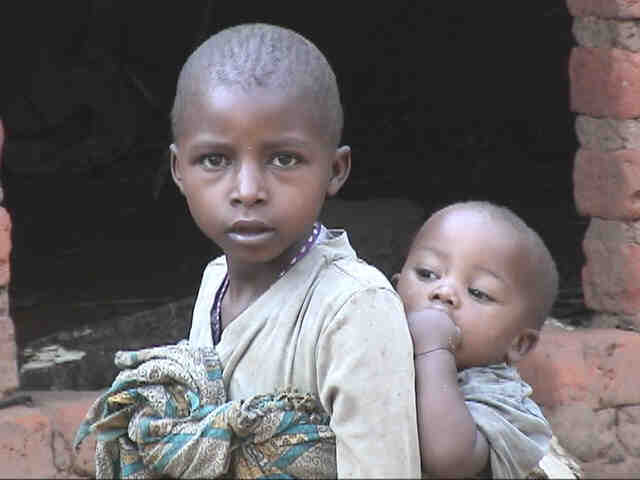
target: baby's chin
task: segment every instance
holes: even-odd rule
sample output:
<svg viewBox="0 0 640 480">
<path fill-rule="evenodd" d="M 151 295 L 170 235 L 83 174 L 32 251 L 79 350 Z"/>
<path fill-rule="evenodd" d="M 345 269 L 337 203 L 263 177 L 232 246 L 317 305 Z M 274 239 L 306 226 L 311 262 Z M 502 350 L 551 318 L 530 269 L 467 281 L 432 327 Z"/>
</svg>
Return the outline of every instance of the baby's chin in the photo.
<svg viewBox="0 0 640 480">
<path fill-rule="evenodd" d="M 465 357 L 464 355 L 456 358 L 456 365 L 457 371 L 461 371 L 469 368 L 478 367 L 488 367 L 488 366 L 501 364 L 506 362 L 506 353 L 501 357 L 493 356 L 490 358 L 476 358 L 470 359 Z"/>
</svg>

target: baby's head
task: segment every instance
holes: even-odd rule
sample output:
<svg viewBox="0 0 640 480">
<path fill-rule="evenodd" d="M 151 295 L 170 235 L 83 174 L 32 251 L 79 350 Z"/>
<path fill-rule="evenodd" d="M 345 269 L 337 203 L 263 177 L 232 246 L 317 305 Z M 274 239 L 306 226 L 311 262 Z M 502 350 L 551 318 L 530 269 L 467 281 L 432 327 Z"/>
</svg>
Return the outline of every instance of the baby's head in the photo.
<svg viewBox="0 0 640 480">
<path fill-rule="evenodd" d="M 338 146 L 342 130 L 343 116 L 335 75 L 325 57 L 311 42 L 289 29 L 265 24 L 245 24 L 223 30 L 205 41 L 187 60 L 180 73 L 171 117 L 173 137 L 171 168 L 174 181 L 185 196 L 190 211 L 199 228 L 225 252 L 227 259 L 252 264 L 271 264 L 276 270 L 310 233 L 326 198 L 337 193 L 348 176 L 350 168 L 350 148 Z"/>
<path fill-rule="evenodd" d="M 456 353 L 456 361 L 459 369 L 493 364 L 505 361 L 510 364 L 517 362 L 536 345 L 540 328 L 552 308 L 558 290 L 558 276 L 554 261 L 541 238 L 511 210 L 486 202 L 473 201 L 453 204 L 434 213 L 416 234 L 401 273 L 396 278 L 396 287 L 403 300 L 407 313 L 419 311 L 432 306 L 447 309 L 452 319 L 461 330 L 461 342 Z"/>
</svg>

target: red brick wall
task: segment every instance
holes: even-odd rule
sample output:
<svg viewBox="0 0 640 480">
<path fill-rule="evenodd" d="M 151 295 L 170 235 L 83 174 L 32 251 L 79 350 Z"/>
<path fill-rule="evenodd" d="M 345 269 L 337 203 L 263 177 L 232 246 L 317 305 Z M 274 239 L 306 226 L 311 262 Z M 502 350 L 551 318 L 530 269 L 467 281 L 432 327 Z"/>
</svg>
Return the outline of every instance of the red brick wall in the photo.
<svg viewBox="0 0 640 480">
<path fill-rule="evenodd" d="M 0 206 L 0 398 L 16 389 L 19 385 L 17 365 L 17 349 L 15 341 L 14 326 L 9 314 L 9 308 L 8 287 L 10 272 L 9 256 L 11 248 L 11 220 L 8 213 L 4 208 Z M 5 135 L 1 119 L 0 121 L 0 166 Z M 2 191 L 0 186 L 0 202 L 2 199 Z"/>
<path fill-rule="evenodd" d="M 571 86 L 570 102 L 572 110 L 577 113 L 576 131 L 580 144 L 574 163 L 574 193 L 576 205 L 582 215 L 593 217 L 582 245 L 587 259 L 582 272 L 583 287 L 587 306 L 599 312 L 595 326 L 614 326 L 640 327 L 640 233 L 640 184 L 640 105 L 640 26 L 634 22 L 640 18 L 640 0 L 566 0 L 574 20 L 573 31 L 577 44 L 571 53 L 569 69 Z"/>
</svg>

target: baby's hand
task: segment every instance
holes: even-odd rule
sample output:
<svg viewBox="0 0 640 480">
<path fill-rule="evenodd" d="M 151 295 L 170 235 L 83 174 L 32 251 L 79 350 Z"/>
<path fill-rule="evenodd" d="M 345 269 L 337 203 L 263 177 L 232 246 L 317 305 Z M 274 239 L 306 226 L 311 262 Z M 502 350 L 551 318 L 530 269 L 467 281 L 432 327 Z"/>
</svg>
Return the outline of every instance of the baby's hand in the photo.
<svg viewBox="0 0 640 480">
<path fill-rule="evenodd" d="M 461 341 L 461 333 L 460 329 L 453 321 L 447 312 L 443 310 L 434 308 L 427 308 L 420 311 L 409 313 L 407 317 L 409 329 L 413 340 L 415 355 L 438 348 L 445 348 L 449 349 L 454 353 Z"/>
</svg>

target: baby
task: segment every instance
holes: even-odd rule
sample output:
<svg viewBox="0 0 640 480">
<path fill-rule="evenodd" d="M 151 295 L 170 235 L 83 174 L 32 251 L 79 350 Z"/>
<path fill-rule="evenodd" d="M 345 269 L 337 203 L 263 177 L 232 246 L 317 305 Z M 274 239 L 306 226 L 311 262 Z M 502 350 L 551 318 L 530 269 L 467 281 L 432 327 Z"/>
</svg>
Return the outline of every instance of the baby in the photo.
<svg viewBox="0 0 640 480">
<path fill-rule="evenodd" d="M 550 427 L 537 405 L 530 399 L 531 389 L 519 376 L 514 365 L 536 346 L 539 330 L 552 307 L 558 289 L 558 276 L 553 259 L 540 237 L 509 209 L 484 202 L 473 201 L 454 204 L 440 210 L 430 217 L 416 235 L 401 273 L 394 276 L 397 291 L 403 299 L 414 344 L 419 435 L 423 470 L 429 476 L 444 477 L 480 475 L 507 478 L 524 478 L 546 453 L 551 435 Z"/>
</svg>

